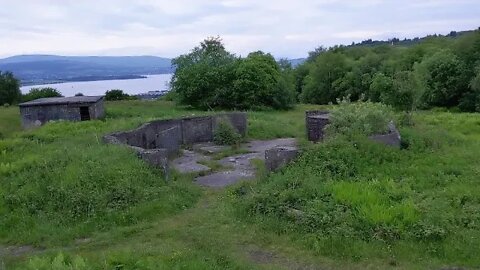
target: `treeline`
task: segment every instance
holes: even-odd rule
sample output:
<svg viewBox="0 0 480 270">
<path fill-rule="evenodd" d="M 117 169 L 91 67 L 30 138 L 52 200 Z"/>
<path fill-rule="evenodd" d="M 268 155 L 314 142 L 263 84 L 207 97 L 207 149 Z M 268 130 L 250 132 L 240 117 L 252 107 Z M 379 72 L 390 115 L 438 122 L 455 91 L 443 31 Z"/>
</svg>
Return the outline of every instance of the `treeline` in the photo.
<svg viewBox="0 0 480 270">
<path fill-rule="evenodd" d="M 412 110 L 416 108 L 447 107 L 457 107 L 463 111 L 480 111 L 480 32 L 476 30 L 456 38 L 439 36 L 426 38 L 420 43 L 407 47 L 387 45 L 373 46 L 337 46 L 327 49 L 321 47 L 310 53 L 307 61 L 295 69 L 295 81 L 298 100 L 305 103 L 325 104 L 334 103 L 339 99 L 347 97 L 354 101 L 362 98 L 377 102 L 382 102 L 403 110 Z"/>
</svg>

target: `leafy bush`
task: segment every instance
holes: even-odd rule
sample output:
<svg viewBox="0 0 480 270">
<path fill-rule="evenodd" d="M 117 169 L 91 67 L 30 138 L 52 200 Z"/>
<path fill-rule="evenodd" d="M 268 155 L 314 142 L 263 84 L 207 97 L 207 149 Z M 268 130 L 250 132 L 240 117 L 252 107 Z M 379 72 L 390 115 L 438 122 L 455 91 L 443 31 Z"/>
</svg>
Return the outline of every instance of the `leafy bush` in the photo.
<svg viewBox="0 0 480 270">
<path fill-rule="evenodd" d="M 436 53 L 426 58 L 419 64 L 415 66 L 416 71 L 425 90 L 422 97 L 426 105 L 431 106 L 442 106 L 451 107 L 457 105 L 460 99 L 468 89 L 468 80 L 465 76 L 466 72 L 464 63 L 460 61 L 458 57 L 450 51 L 446 50 L 436 52 Z"/>
<path fill-rule="evenodd" d="M 350 136 L 359 134 L 364 135 L 380 134 L 388 132 L 388 124 L 393 118 L 393 113 L 390 107 L 387 106 L 380 103 L 364 102 L 363 101 L 352 103 L 345 99 L 343 101 L 339 101 L 339 105 L 333 109 L 330 115 L 330 124 L 325 128 L 328 135 L 345 135 Z"/>
<path fill-rule="evenodd" d="M 241 141 L 242 137 L 235 129 L 228 120 L 220 120 L 214 132 L 214 141 L 216 144 L 223 145 L 238 145 Z"/>
<path fill-rule="evenodd" d="M 105 92 L 105 100 L 110 101 L 126 100 L 135 99 L 135 98 L 123 92 L 123 90 L 117 89 L 113 89 Z"/>
<path fill-rule="evenodd" d="M 60 92 L 57 89 L 49 87 L 46 87 L 42 88 L 33 88 L 26 94 L 22 96 L 22 101 L 25 102 L 41 98 L 60 97 L 62 96 Z"/>
</svg>

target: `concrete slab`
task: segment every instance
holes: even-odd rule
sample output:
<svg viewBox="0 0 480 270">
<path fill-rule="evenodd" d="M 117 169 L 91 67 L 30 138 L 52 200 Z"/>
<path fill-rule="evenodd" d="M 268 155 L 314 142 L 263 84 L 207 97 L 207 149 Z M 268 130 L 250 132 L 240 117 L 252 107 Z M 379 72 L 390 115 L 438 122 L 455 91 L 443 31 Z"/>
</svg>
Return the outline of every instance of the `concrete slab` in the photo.
<svg viewBox="0 0 480 270">
<path fill-rule="evenodd" d="M 210 159 L 210 157 L 203 155 L 199 153 L 187 150 L 182 150 L 183 153 L 181 157 L 174 159 L 171 163 L 172 168 L 176 170 L 181 173 L 199 173 L 206 172 L 210 171 L 210 168 L 204 165 L 197 163 L 201 160 Z"/>
<path fill-rule="evenodd" d="M 200 152 L 204 154 L 213 154 L 221 152 L 226 150 L 230 147 L 229 146 L 221 145 L 217 145 L 212 142 L 208 142 L 206 143 L 202 143 L 194 144 L 192 147 L 194 151 L 196 151 Z"/>
<path fill-rule="evenodd" d="M 288 138 L 284 139 L 278 139 L 262 141 L 252 141 L 241 146 L 252 153 L 240 154 L 223 158 L 218 162 L 222 165 L 228 167 L 233 167 L 233 169 L 228 171 L 220 172 L 195 178 L 195 182 L 200 185 L 209 187 L 218 188 L 227 186 L 243 180 L 253 179 L 256 173 L 255 168 L 251 162 L 252 159 L 258 159 L 265 160 L 265 151 L 272 148 L 279 147 L 285 147 L 296 148 L 296 140 L 293 138 Z"/>
<path fill-rule="evenodd" d="M 295 138 L 281 138 L 279 139 L 269 140 L 265 140 L 259 141 L 261 140 L 252 141 L 246 144 L 246 146 L 249 151 L 261 154 L 258 158 L 264 159 L 264 154 L 267 149 L 269 149 L 277 147 L 296 147 L 297 143 Z"/>
</svg>

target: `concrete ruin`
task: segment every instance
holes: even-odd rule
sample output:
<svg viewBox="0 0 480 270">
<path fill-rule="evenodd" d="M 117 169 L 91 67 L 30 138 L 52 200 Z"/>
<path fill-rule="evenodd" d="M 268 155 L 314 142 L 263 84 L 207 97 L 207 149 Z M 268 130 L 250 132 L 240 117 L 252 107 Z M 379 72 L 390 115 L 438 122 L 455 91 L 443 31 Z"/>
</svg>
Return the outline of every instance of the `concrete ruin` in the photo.
<svg viewBox="0 0 480 270">
<path fill-rule="evenodd" d="M 73 97 L 62 97 L 42 98 L 19 104 L 22 123 L 22 128 L 27 129 L 42 126 L 49 121 L 56 120 L 79 121 L 85 121 L 95 119 L 103 118 L 105 114 L 104 109 L 104 100 L 103 96 L 77 96 Z"/>
<path fill-rule="evenodd" d="M 325 127 L 330 123 L 329 116 L 329 111 L 324 111 L 314 110 L 312 111 L 306 111 L 305 115 L 306 123 L 306 127 L 307 137 L 309 141 L 318 142 L 323 140 L 325 136 Z"/>
<path fill-rule="evenodd" d="M 240 135 L 245 136 L 247 128 L 247 115 L 243 112 L 228 113 L 209 116 L 188 117 L 177 119 L 158 120 L 147 123 L 134 130 L 113 133 L 103 136 L 104 142 L 115 144 L 123 144 L 130 147 L 136 151 L 139 157 L 143 159 L 151 165 L 162 168 L 166 172 L 168 169 L 168 159 L 178 155 L 182 145 L 192 145 L 196 143 L 208 142 L 212 141 L 216 128 L 221 121 L 228 121 L 236 130 Z"/>
<path fill-rule="evenodd" d="M 389 146 L 401 148 L 401 136 L 398 130 L 392 121 L 388 124 L 388 129 L 389 129 L 388 133 L 384 134 L 378 134 L 368 137 L 372 140 Z"/>
<path fill-rule="evenodd" d="M 330 116 L 328 111 L 322 111 L 314 110 L 312 111 L 306 111 L 305 113 L 307 136 L 308 140 L 314 142 L 319 142 L 325 140 L 325 128 L 330 122 Z M 369 136 L 370 140 L 377 142 L 387 145 L 387 146 L 400 147 L 401 143 L 401 137 L 399 132 L 392 121 L 388 125 L 389 131 L 385 134 L 376 134 Z"/>
</svg>

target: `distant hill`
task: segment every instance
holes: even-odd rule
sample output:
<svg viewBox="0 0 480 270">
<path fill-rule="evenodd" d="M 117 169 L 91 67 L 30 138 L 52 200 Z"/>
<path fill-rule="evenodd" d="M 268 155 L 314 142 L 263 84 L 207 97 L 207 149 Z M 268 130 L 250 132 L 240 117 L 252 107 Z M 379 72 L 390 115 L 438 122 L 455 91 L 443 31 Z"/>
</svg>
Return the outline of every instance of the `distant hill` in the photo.
<svg viewBox="0 0 480 270">
<path fill-rule="evenodd" d="M 122 79 L 135 78 L 147 74 L 162 74 L 174 72 L 171 66 L 171 59 L 153 56 L 69 56 L 47 55 L 19 55 L 0 59 L 0 70 L 13 72 L 16 77 L 20 79 L 23 85 L 71 81 L 97 80 L 110 79 Z"/>
<path fill-rule="evenodd" d="M 299 65 L 303 64 L 306 60 L 306 58 L 298 58 L 296 59 L 290 59 L 288 60 L 292 66 L 293 67 L 295 68 L 296 67 Z"/>
<path fill-rule="evenodd" d="M 365 46 L 369 46 L 388 45 L 405 46 L 409 46 L 417 44 L 427 39 L 431 38 L 438 37 L 457 38 L 462 36 L 479 30 L 480 28 L 476 30 L 460 31 L 452 31 L 445 35 L 440 34 L 428 35 L 424 37 L 416 37 L 412 39 L 406 39 L 408 38 L 400 39 L 395 37 L 387 40 L 376 40 L 368 39 L 358 43 L 353 42 L 352 44 L 346 47 Z"/>
</svg>

